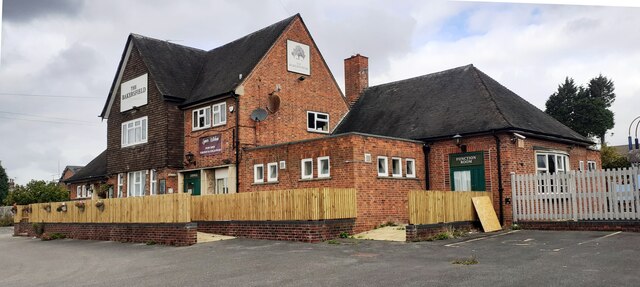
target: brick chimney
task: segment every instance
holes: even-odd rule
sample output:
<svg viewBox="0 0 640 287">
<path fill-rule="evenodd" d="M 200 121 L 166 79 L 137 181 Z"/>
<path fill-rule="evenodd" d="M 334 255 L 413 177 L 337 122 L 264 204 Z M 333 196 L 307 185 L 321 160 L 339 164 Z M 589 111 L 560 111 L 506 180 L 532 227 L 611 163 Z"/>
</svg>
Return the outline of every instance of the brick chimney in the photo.
<svg viewBox="0 0 640 287">
<path fill-rule="evenodd" d="M 357 101 L 364 89 L 368 88 L 368 58 L 359 54 L 357 54 L 344 60 L 345 80 L 345 95 L 350 107 Z"/>
</svg>

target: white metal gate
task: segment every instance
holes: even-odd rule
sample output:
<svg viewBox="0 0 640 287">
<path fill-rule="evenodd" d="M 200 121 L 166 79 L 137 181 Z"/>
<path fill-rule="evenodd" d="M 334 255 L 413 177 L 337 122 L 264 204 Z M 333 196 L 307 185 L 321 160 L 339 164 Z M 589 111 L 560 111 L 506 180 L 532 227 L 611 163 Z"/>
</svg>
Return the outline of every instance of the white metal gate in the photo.
<svg viewBox="0 0 640 287">
<path fill-rule="evenodd" d="M 635 220 L 640 219 L 640 170 L 637 166 L 633 168 L 591 171 L 572 171 L 565 173 L 550 174 L 546 173 L 532 174 L 511 174 L 513 205 L 513 221 L 527 221 L 598 220 Z"/>
</svg>

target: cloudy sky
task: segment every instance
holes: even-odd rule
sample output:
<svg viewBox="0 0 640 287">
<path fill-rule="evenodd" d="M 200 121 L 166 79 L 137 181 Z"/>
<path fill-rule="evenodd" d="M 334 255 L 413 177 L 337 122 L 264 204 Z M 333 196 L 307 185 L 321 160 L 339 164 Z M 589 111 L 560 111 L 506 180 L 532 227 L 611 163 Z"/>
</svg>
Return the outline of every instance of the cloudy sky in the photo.
<svg viewBox="0 0 640 287">
<path fill-rule="evenodd" d="M 368 56 L 370 63 L 370 84 L 374 85 L 421 75 L 471 63 L 541 109 L 549 96 L 568 75 L 582 85 L 600 73 L 615 80 L 617 98 L 613 108 L 616 125 L 608 139 L 609 144 L 625 144 L 629 124 L 640 112 L 640 8 L 620 7 L 438 1 L 350 1 L 338 0 L 312 1 L 290 0 L 260 1 L 164 1 L 121 0 L 99 1 L 65 0 L 3 0 L 0 66 L 0 158 L 10 177 L 23 184 L 32 179 L 57 179 L 65 165 L 84 165 L 106 148 L 106 123 L 98 118 L 111 85 L 128 34 L 132 32 L 181 44 L 209 50 L 294 14 L 300 13 L 339 83 L 343 84 L 343 59 L 357 52 Z"/>
</svg>

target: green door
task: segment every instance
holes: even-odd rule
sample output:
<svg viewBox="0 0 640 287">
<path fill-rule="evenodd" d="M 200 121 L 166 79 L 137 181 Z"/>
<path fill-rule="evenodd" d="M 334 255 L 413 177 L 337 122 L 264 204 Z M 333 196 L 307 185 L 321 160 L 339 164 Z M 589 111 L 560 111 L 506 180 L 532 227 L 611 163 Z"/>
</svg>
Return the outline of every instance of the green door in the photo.
<svg viewBox="0 0 640 287">
<path fill-rule="evenodd" d="M 484 161 L 484 152 L 472 152 L 468 153 L 453 154 L 449 155 L 451 191 L 486 191 Z"/>
<path fill-rule="evenodd" d="M 184 192 L 189 193 L 191 193 L 191 195 L 199 195 L 201 194 L 200 187 L 200 171 L 194 171 L 196 172 L 185 173 L 184 178 Z"/>
</svg>

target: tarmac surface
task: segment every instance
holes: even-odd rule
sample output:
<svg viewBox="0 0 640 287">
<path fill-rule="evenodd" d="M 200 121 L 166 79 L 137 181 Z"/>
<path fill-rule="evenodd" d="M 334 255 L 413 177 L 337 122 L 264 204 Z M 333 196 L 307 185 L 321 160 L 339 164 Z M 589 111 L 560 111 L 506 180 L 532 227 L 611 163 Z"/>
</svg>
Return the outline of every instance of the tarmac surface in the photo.
<svg viewBox="0 0 640 287">
<path fill-rule="evenodd" d="M 189 247 L 180 247 L 64 239 L 51 241 L 12 236 L 12 228 L 0 228 L 0 286 L 393 286 L 638 286 L 640 282 L 640 233 L 602 232 L 515 231 L 489 234 L 477 234 L 471 237 L 440 241 L 410 243 L 348 239 L 314 244 L 278 241 L 235 239 L 197 244 Z M 455 261 L 474 261 L 478 263 L 473 265 L 451 264 Z"/>
</svg>

